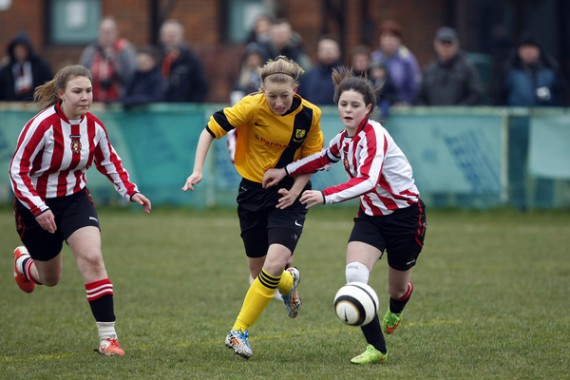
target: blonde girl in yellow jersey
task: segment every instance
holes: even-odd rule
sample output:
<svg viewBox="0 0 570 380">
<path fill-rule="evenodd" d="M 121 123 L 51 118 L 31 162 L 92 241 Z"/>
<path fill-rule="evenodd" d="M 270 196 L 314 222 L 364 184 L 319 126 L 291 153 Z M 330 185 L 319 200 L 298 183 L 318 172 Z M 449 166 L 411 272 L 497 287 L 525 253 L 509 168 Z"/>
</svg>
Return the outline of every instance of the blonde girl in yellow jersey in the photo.
<svg viewBox="0 0 570 380">
<path fill-rule="evenodd" d="M 242 178 L 237 198 L 241 235 L 244 244 L 251 276 L 255 279 L 250 286 L 235 322 L 225 341 L 226 346 L 247 360 L 253 355 L 248 339 L 248 330 L 254 324 L 277 291 L 281 293 L 289 316 L 295 319 L 302 303 L 296 291 L 301 276 L 297 268 L 286 268 L 301 235 L 307 210 L 297 199 L 303 190 L 310 189 L 310 174 L 285 178 L 277 186 L 265 189 L 261 186 L 264 173 L 271 168 L 282 168 L 294 161 L 322 151 L 324 139 L 320 126 L 321 110 L 297 95 L 298 80 L 304 71 L 297 63 L 282 55 L 269 61 L 260 70 L 262 84 L 259 92 L 247 96 L 233 106 L 225 108 L 213 114 L 198 141 L 193 171 L 183 187 L 183 191 L 191 190 L 203 179 L 203 169 L 207 154 L 213 141 L 222 137 L 232 130 L 237 130 L 234 165 Z"/>
</svg>

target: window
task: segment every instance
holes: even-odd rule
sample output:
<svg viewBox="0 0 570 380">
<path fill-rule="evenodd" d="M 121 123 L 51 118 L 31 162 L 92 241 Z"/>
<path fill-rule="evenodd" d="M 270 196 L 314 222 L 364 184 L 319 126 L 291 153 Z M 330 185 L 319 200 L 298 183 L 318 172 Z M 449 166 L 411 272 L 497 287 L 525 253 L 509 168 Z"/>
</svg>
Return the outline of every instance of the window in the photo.
<svg viewBox="0 0 570 380">
<path fill-rule="evenodd" d="M 232 42 L 243 42 L 246 38 L 253 25 L 255 18 L 259 15 L 267 12 L 264 0 L 235 0 L 231 1 L 227 1 L 228 19 L 227 39 Z"/>
<path fill-rule="evenodd" d="M 101 17 L 101 7 L 100 0 L 51 0 L 48 4 L 48 10 L 49 18 L 47 23 L 49 32 L 49 41 L 54 44 L 83 44 L 92 42 L 97 38 L 99 25 Z"/>
</svg>

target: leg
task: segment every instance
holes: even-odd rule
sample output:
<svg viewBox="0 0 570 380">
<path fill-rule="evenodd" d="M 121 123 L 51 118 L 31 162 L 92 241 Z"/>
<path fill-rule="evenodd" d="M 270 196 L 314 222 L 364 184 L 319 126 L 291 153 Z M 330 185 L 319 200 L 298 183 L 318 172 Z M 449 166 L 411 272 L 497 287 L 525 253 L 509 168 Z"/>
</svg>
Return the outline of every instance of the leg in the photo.
<svg viewBox="0 0 570 380">
<path fill-rule="evenodd" d="M 61 253 L 63 245 L 63 236 L 59 230 L 52 234 L 40 227 L 35 219 L 34 215 L 18 201 L 15 201 L 14 208 L 14 213 L 16 221 L 16 229 L 24 245 L 17 247 L 14 251 L 14 274 L 17 283 L 24 292 L 31 293 L 34 289 L 36 284 L 43 284 L 47 286 L 55 286 L 61 278 L 62 268 L 62 262 Z"/>
<path fill-rule="evenodd" d="M 255 279 L 247 293 L 241 310 L 233 327 L 232 330 L 246 330 L 254 324 L 273 296 L 278 286 L 284 269 L 291 252 L 288 248 L 279 244 L 272 244 L 269 248 L 265 261 L 259 275 Z"/>
<path fill-rule="evenodd" d="M 249 284 L 250 286 L 257 277 L 261 271 L 263 264 L 265 261 L 265 255 L 262 259 L 260 258 L 248 258 L 248 262 L 250 273 L 249 280 Z M 280 301 L 282 300 L 281 294 L 278 290 L 274 295 L 274 299 Z M 289 267 L 292 261 L 293 260 L 289 260 L 289 262 L 288 267 Z"/>
<path fill-rule="evenodd" d="M 405 271 L 396 270 L 396 269 L 389 267 L 388 270 L 388 292 L 391 298 L 397 300 L 402 298 L 408 291 L 408 285 L 411 281 L 412 273 L 413 269 L 411 268 Z"/>
<path fill-rule="evenodd" d="M 389 267 L 388 272 L 388 290 L 390 297 L 390 304 L 382 322 L 382 327 L 386 333 L 391 334 L 400 324 L 404 308 L 409 300 L 413 291 L 413 285 L 411 281 L 412 272 L 413 268 L 403 271 Z"/>
<path fill-rule="evenodd" d="M 24 292 L 29 293 L 33 292 L 36 284 L 42 284 L 51 287 L 57 285 L 61 277 L 62 269 L 62 261 L 60 253 L 48 260 L 33 260 L 25 246 L 19 246 L 14 251 L 14 273 L 16 281 L 19 286 Z"/>
<path fill-rule="evenodd" d="M 262 269 L 266 259 L 266 255 L 262 257 L 248 257 L 248 265 L 250 273 L 251 278 L 254 279 L 258 276 Z"/>
<path fill-rule="evenodd" d="M 369 244 L 358 241 L 350 241 L 347 248 L 346 267 L 346 283 L 355 281 L 368 283 L 369 275 L 378 259 L 381 257 L 382 253 L 379 249 Z M 377 314 L 374 319 L 368 324 L 361 327 L 363 333 L 368 344 L 366 351 L 350 360 L 354 364 L 371 364 L 385 361 L 387 357 L 387 349 L 385 340 L 381 330 L 380 323 Z"/>
<path fill-rule="evenodd" d="M 291 252 L 288 248 L 279 244 L 272 244 L 269 248 L 264 262 L 263 267 L 251 285 L 244 299 L 241 309 L 231 330 L 226 337 L 225 343 L 227 347 L 233 349 L 235 353 L 248 360 L 252 355 L 252 351 L 248 341 L 248 329 L 255 323 L 271 300 L 281 280 L 283 271 Z M 250 258 L 250 262 L 255 261 Z"/>
<path fill-rule="evenodd" d="M 87 296 L 92 312 L 97 324 L 100 341 L 98 352 L 105 355 L 117 355 L 121 356 L 125 355 L 117 340 L 117 335 L 115 329 L 115 321 L 113 297 L 113 286 L 108 277 L 102 256 L 100 231 L 97 227 L 87 226 L 78 229 L 70 235 L 67 241 L 76 259 L 78 268 L 84 279 Z"/>
<path fill-rule="evenodd" d="M 30 270 L 32 277 L 37 278 L 38 282 L 49 287 L 57 285 L 61 277 L 63 267 L 61 253 L 60 253 L 52 259 L 45 261 L 35 260 L 32 265 L 33 265 Z M 33 271 L 35 266 L 35 272 Z"/>
<path fill-rule="evenodd" d="M 107 278 L 107 274 L 104 263 L 101 248 L 101 239 L 99 229 L 88 225 L 77 230 L 66 240 L 74 255 L 75 256 L 78 268 L 83 277 L 86 284 Z"/>
<path fill-rule="evenodd" d="M 364 264 L 368 270 L 368 271 L 372 271 L 376 262 L 378 261 L 382 254 L 380 250 L 373 246 L 369 244 L 363 242 L 357 241 L 350 241 L 348 245 L 347 250 L 346 262 L 348 266 L 348 264 L 356 262 Z"/>
</svg>

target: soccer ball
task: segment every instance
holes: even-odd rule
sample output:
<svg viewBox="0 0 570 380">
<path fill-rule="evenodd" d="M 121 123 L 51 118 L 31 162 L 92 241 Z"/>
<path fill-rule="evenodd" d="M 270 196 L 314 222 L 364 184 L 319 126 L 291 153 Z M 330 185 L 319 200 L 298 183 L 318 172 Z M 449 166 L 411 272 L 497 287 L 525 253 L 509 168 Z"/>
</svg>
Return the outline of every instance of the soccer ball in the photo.
<svg viewBox="0 0 570 380">
<path fill-rule="evenodd" d="M 340 288 L 336 294 L 334 300 L 334 309 L 339 319 L 346 324 L 352 326 L 363 326 L 371 322 L 377 314 L 379 302 L 378 297 L 373 288 L 366 284 L 361 282 L 351 282 Z"/>
</svg>

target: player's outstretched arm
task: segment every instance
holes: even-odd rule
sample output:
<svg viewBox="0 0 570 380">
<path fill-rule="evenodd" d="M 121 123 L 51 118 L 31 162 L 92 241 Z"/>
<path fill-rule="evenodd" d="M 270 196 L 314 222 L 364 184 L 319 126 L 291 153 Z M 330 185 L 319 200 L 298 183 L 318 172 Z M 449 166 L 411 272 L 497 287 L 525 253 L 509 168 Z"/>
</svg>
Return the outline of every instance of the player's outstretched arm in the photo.
<svg viewBox="0 0 570 380">
<path fill-rule="evenodd" d="M 132 196 L 131 201 L 135 202 L 142 206 L 145 212 L 145 213 L 149 214 L 152 208 L 151 201 L 142 194 L 141 193 L 137 193 Z"/>
<path fill-rule="evenodd" d="M 206 159 L 207 154 L 212 143 L 214 138 L 205 128 L 201 134 L 197 145 L 194 166 L 192 174 L 187 178 L 185 184 L 182 188 L 182 191 L 194 190 L 194 185 L 198 183 L 202 180 L 204 164 Z"/>
</svg>

